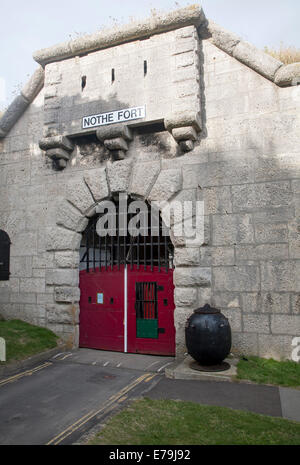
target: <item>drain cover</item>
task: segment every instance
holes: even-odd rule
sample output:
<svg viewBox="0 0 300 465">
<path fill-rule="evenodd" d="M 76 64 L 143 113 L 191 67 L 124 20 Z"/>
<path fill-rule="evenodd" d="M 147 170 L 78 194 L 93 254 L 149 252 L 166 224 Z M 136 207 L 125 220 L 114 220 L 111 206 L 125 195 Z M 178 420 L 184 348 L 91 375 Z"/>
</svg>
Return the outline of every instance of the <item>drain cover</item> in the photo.
<svg viewBox="0 0 300 465">
<path fill-rule="evenodd" d="M 190 368 L 194 369 L 195 370 L 205 372 L 219 372 L 226 371 L 230 369 L 230 364 L 226 362 L 223 362 L 219 364 L 215 365 L 207 366 L 201 365 L 197 362 L 195 361 L 190 363 Z"/>
</svg>

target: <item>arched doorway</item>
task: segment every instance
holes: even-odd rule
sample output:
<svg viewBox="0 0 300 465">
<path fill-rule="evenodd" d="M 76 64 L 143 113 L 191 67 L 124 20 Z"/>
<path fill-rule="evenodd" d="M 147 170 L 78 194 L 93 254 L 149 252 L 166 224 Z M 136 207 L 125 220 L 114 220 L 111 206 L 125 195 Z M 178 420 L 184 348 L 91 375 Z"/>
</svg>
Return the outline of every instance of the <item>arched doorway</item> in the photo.
<svg viewBox="0 0 300 465">
<path fill-rule="evenodd" d="M 91 219 L 83 235 L 80 250 L 80 332 L 79 345 L 83 347 L 124 352 L 166 355 L 175 355 L 174 300 L 173 269 L 174 247 L 159 215 L 143 202 L 128 200 L 125 208 L 120 201 L 116 201 L 112 210 L 105 208 Z M 136 224 L 136 233 L 132 234 L 132 225 Z M 106 229 L 106 234 L 99 233 L 100 229 Z"/>
</svg>

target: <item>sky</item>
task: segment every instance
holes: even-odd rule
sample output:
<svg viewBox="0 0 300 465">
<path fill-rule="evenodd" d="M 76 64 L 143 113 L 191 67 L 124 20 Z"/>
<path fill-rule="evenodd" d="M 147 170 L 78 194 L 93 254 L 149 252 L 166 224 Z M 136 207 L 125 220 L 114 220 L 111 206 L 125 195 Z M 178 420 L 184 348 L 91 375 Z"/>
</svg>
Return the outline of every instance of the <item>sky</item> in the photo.
<svg viewBox="0 0 300 465">
<path fill-rule="evenodd" d="M 279 48 L 281 43 L 285 45 L 300 48 L 300 0 L 203 0 L 202 2 L 178 0 L 114 0 L 110 2 L 102 0 L 53 0 L 49 1 L 37 0 L 16 0 L 10 1 L 0 0 L 1 29 L 0 34 L 0 110 L 5 108 L 9 104 L 37 67 L 32 57 L 33 52 L 39 49 L 47 47 L 75 38 L 80 34 L 87 34 L 95 32 L 103 26 L 113 25 L 116 21 L 121 24 L 129 21 L 131 17 L 140 18 L 149 16 L 152 9 L 161 10 L 170 10 L 196 3 L 201 4 L 207 17 L 228 30 L 237 34 L 262 49 L 266 46 L 273 48 Z"/>
</svg>

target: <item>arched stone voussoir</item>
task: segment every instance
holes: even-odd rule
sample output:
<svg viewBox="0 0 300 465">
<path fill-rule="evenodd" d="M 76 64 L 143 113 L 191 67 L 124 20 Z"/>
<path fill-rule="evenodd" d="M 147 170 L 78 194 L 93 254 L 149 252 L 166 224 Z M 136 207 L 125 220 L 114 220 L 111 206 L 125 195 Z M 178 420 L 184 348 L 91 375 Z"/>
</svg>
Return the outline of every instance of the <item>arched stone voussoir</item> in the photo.
<svg viewBox="0 0 300 465">
<path fill-rule="evenodd" d="M 182 174 L 181 169 L 168 169 L 166 170 L 162 170 L 159 175 L 148 197 L 149 202 L 156 201 L 167 201 L 182 189 Z"/>
<path fill-rule="evenodd" d="M 95 202 L 89 189 L 84 180 L 85 179 L 74 179 L 68 183 L 66 199 L 73 205 L 83 214 L 90 209 L 90 208 Z"/>
<path fill-rule="evenodd" d="M 46 233 L 46 251 L 54 251 L 75 250 L 79 250 L 82 237 L 79 233 L 71 231 L 61 227 L 57 226 L 58 227 L 53 227 L 47 228 Z"/>
<path fill-rule="evenodd" d="M 68 229 L 70 229 L 76 232 L 80 232 L 84 231 L 88 223 L 88 218 L 80 213 L 74 206 L 64 199 L 59 205 L 57 210 L 56 223 L 58 226 L 62 226 Z"/>
<path fill-rule="evenodd" d="M 87 171 L 84 175 L 84 179 L 91 192 L 93 196 L 95 201 L 98 202 L 109 197 L 109 189 L 108 185 L 106 168 L 99 168 L 99 169 Z"/>
<path fill-rule="evenodd" d="M 110 190 L 112 194 L 122 192 L 128 192 L 128 190 L 132 169 L 132 160 L 119 160 L 121 161 L 116 161 L 112 163 L 108 163 L 107 168 L 107 174 Z"/>
<path fill-rule="evenodd" d="M 160 162 L 158 161 L 156 162 L 150 162 L 136 163 L 133 168 L 131 183 L 129 189 L 129 193 L 145 199 L 149 194 L 160 172 Z"/>
</svg>

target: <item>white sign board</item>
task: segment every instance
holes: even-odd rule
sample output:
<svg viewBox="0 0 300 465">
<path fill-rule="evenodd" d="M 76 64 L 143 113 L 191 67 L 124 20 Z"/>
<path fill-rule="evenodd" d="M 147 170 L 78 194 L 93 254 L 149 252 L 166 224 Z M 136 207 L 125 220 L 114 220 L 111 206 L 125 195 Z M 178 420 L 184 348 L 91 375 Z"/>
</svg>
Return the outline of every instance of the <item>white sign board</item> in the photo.
<svg viewBox="0 0 300 465">
<path fill-rule="evenodd" d="M 1 361 L 5 362 L 6 360 L 6 344 L 5 339 L 0 337 L 0 361 Z"/>
<path fill-rule="evenodd" d="M 127 109 L 113 111 L 105 113 L 83 117 L 82 122 L 82 128 L 86 129 L 106 125 L 144 118 L 146 117 L 146 109 L 145 105 L 140 107 L 136 107 Z"/>
</svg>

